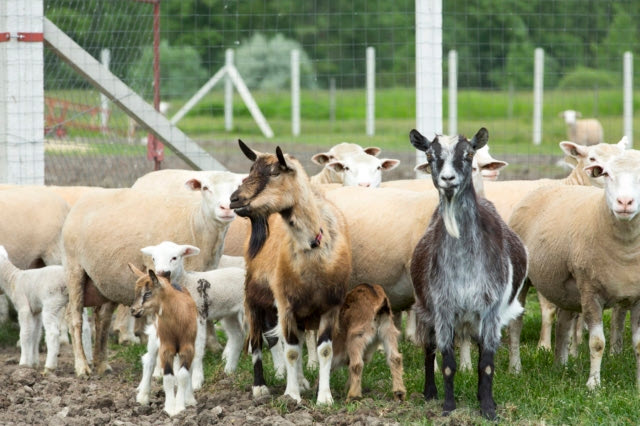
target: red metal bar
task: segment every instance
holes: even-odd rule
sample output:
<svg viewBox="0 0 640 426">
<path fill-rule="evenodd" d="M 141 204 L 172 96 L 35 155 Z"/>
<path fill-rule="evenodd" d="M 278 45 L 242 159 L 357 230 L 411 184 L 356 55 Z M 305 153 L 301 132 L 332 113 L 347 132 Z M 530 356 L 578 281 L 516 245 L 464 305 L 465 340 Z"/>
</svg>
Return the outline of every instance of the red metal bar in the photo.
<svg viewBox="0 0 640 426">
<path fill-rule="evenodd" d="M 10 33 L 8 32 L 2 32 L 4 33 L 0 33 L 0 42 L 8 42 L 10 39 Z"/>
<path fill-rule="evenodd" d="M 16 39 L 20 42 L 43 42 L 44 40 L 43 33 L 22 32 L 18 32 L 18 39 Z"/>
<path fill-rule="evenodd" d="M 160 27 L 160 0 L 156 0 L 154 1 L 144 1 L 154 4 L 153 31 L 153 71 L 154 103 L 154 108 L 159 112 L 160 100 L 160 65 L 159 61 Z M 164 146 L 153 134 L 148 134 L 147 155 L 149 159 L 153 158 L 154 162 L 154 170 L 159 170 L 164 157 Z"/>
</svg>

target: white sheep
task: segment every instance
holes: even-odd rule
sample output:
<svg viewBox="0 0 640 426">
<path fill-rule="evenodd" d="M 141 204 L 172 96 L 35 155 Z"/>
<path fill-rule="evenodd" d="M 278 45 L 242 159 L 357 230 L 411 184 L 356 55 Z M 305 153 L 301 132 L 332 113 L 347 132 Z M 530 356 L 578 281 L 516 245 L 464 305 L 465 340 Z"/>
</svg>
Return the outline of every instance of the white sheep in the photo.
<svg viewBox="0 0 640 426">
<path fill-rule="evenodd" d="M 39 363 L 39 357 L 38 352 L 42 328 L 44 324 L 47 352 L 45 367 L 45 372 L 56 370 L 60 341 L 60 326 L 64 319 L 65 310 L 68 300 L 68 295 L 62 265 L 53 265 L 35 269 L 22 270 L 13 265 L 4 246 L 0 246 L 0 286 L 12 302 L 18 314 L 18 319 L 20 327 L 20 335 L 21 355 L 19 364 L 31 367 L 37 367 Z"/>
<path fill-rule="evenodd" d="M 581 112 L 573 110 L 565 110 L 560 113 L 560 115 L 568 126 L 567 133 L 569 141 L 584 145 L 591 145 L 604 142 L 603 129 L 601 124 L 596 118 L 582 119 L 577 119 L 581 117 Z"/>
<path fill-rule="evenodd" d="M 605 345 L 602 318 L 602 310 L 620 302 L 632 308 L 632 337 L 638 368 L 636 378 L 640 387 L 640 320 L 640 285 L 637 278 L 640 273 L 640 254 L 637 249 L 640 244 L 640 151 L 629 150 L 607 162 L 593 164 L 587 167 L 589 175 L 605 177 L 605 190 L 589 187 L 560 185 L 543 187 L 529 194 L 516 206 L 510 220 L 510 225 L 527 245 L 530 257 L 529 280 L 534 287 L 559 308 L 555 358 L 559 363 L 567 363 L 568 319 L 581 311 L 589 330 L 589 342 L 591 365 L 587 386 L 591 389 L 599 386 L 601 363 Z M 513 345 L 518 345 L 522 323 L 521 318 L 516 321 L 511 338 Z M 527 293 L 523 289 L 520 297 L 523 302 Z"/>
<path fill-rule="evenodd" d="M 154 193 L 132 189 L 103 189 L 87 193 L 73 206 L 62 229 L 65 253 L 64 264 L 69 292 L 69 300 L 72 319 L 72 341 L 74 349 L 76 374 L 80 376 L 92 373 L 80 345 L 81 306 L 103 306 L 96 310 L 96 337 L 94 351 L 94 363 L 99 374 L 108 369 L 106 354 L 106 338 L 112 314 L 117 303 L 129 305 L 133 302 L 133 277 L 121 266 L 131 262 L 144 267 L 140 247 L 156 244 L 165 239 L 197 245 L 202 251 L 200 256 L 190 258 L 186 266 L 193 270 L 208 270 L 216 267 L 222 254 L 222 246 L 228 226 L 236 215 L 229 207 L 231 193 L 240 182 L 239 175 L 226 172 L 212 172 L 208 178 L 190 179 L 187 183 L 191 189 L 202 194 L 199 198 L 178 194 L 169 194 L 159 190 Z"/>
<path fill-rule="evenodd" d="M 316 185 L 330 183 L 343 183 L 343 176 L 338 172 L 331 168 L 325 167 L 330 163 L 334 161 L 339 161 L 348 156 L 358 153 L 362 153 L 377 157 L 381 150 L 377 147 L 372 147 L 362 148 L 359 144 L 343 142 L 332 147 L 329 151 L 313 155 L 312 162 L 324 167 L 319 173 L 310 177 L 311 182 Z"/>
<path fill-rule="evenodd" d="M 207 320 L 220 320 L 227 336 L 227 343 L 222 356 L 226 361 L 225 373 L 230 374 L 236 370 L 244 340 L 242 317 L 244 309 L 244 287 L 245 269 L 236 267 L 227 267 L 203 272 L 185 271 L 183 259 L 200 254 L 200 249 L 191 245 L 181 245 L 168 241 L 164 241 L 159 244 L 142 248 L 140 252 L 151 257 L 157 274 L 170 278 L 172 284 L 187 289 L 195 301 L 198 311 L 198 335 L 196 340 L 192 374 L 194 388 L 200 388 L 204 379 L 202 361 L 204 356 L 205 346 L 206 326 Z M 145 393 L 148 400 L 150 377 L 143 377 L 143 381 L 140 385 L 140 394 Z"/>
</svg>

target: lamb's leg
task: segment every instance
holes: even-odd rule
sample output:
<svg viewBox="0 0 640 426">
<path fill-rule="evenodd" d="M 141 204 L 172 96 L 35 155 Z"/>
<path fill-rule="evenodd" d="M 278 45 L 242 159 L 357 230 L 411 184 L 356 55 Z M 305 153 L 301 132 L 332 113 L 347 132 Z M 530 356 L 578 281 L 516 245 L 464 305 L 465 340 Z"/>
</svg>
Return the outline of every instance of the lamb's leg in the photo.
<svg viewBox="0 0 640 426">
<path fill-rule="evenodd" d="M 610 337 L 611 344 L 610 345 L 610 354 L 618 354 L 622 352 L 623 348 L 623 341 L 625 321 L 626 317 L 627 309 L 620 306 L 616 304 L 613 308 L 611 314 Z"/>
<path fill-rule="evenodd" d="M 148 337 L 147 342 L 147 352 L 142 356 L 143 372 L 141 381 L 137 388 L 138 392 L 136 398 L 137 402 L 142 405 L 148 405 L 149 401 L 152 377 L 152 373 L 156 364 L 156 358 L 158 354 L 159 345 L 160 343 L 157 337 L 156 329 L 154 325 L 148 325 L 147 332 Z"/>
<path fill-rule="evenodd" d="M 305 330 L 305 341 L 307 349 L 307 368 L 314 370 L 318 368 L 318 364 L 317 347 L 316 343 L 317 339 L 317 334 L 316 330 L 308 329 L 310 330 Z"/>
<path fill-rule="evenodd" d="M 581 297 L 582 312 L 589 330 L 589 341 L 590 357 L 591 361 L 589 378 L 587 382 L 587 387 L 592 390 L 596 388 L 600 385 L 600 375 L 602 358 L 605 347 L 605 337 L 603 331 L 602 312 L 603 308 L 598 297 L 591 291 L 591 287 L 586 283 L 582 282 Z"/>
<path fill-rule="evenodd" d="M 636 385 L 639 392 L 640 390 L 640 303 L 638 303 L 631 308 L 631 313 L 630 317 L 632 336 L 632 341 L 636 358 Z"/>
<path fill-rule="evenodd" d="M 492 387 L 494 371 L 494 352 L 480 345 L 479 346 L 478 379 L 478 399 L 480 403 L 482 416 L 490 420 L 494 420 L 496 417 L 496 405 L 493 398 Z"/>
<path fill-rule="evenodd" d="M 565 365 L 568 360 L 570 336 L 575 325 L 577 313 L 568 311 L 563 309 L 558 309 L 557 312 L 556 337 L 555 346 L 555 362 L 561 365 Z"/>
<path fill-rule="evenodd" d="M 60 344 L 60 324 L 64 322 L 65 305 L 55 305 L 53 306 L 44 306 L 42 314 L 45 331 L 45 337 L 47 349 L 47 354 L 45 364 L 45 373 L 53 371 L 57 368 L 57 361 Z"/>
<path fill-rule="evenodd" d="M 546 350 L 551 350 L 551 336 L 553 323 L 556 312 L 556 306 L 547 299 L 539 292 L 537 294 L 541 311 L 541 327 L 538 348 Z"/>
<path fill-rule="evenodd" d="M 89 363 L 93 363 L 92 332 L 92 320 L 89 318 L 88 311 L 89 308 L 84 308 L 82 312 L 82 345 L 86 358 Z"/>
<path fill-rule="evenodd" d="M 378 332 L 379 337 L 382 341 L 386 356 L 386 360 L 391 372 L 392 380 L 392 390 L 394 395 L 394 399 L 399 400 L 404 400 L 406 393 L 406 389 L 403 380 L 403 367 L 402 356 L 398 350 L 398 337 L 400 333 L 399 331 L 388 318 L 383 317 Z"/>
<path fill-rule="evenodd" d="M 406 324 L 404 333 L 406 338 L 413 343 L 417 343 L 416 334 L 416 315 L 414 309 L 410 307 L 410 309 L 406 311 Z"/>
<path fill-rule="evenodd" d="M 31 345 L 32 357 L 32 367 L 37 368 L 39 365 L 39 350 L 42 334 L 43 325 L 42 320 L 42 312 L 41 312 L 33 316 L 34 320 L 32 340 L 31 339 L 32 347 Z"/>
<path fill-rule="evenodd" d="M 19 365 L 33 367 L 33 345 L 32 341 L 35 340 L 35 320 L 28 306 L 18 309 L 18 318 L 20 329 L 20 337 L 21 355 Z"/>
<path fill-rule="evenodd" d="M 574 357 L 578 356 L 579 347 L 583 339 L 584 321 L 584 316 L 581 314 L 577 314 L 573 322 L 572 327 L 570 331 L 571 337 L 569 348 L 569 354 Z"/>
<path fill-rule="evenodd" d="M 4 294 L 0 292 L 0 324 L 3 324 L 9 320 L 9 302 L 8 297 Z"/>
<path fill-rule="evenodd" d="M 65 266 L 67 287 L 69 294 L 69 305 L 68 310 L 70 318 L 71 339 L 74 353 L 75 370 L 76 376 L 86 376 L 92 373 L 82 346 L 82 311 L 84 304 L 84 285 L 85 277 L 84 272 L 81 267 L 74 265 L 68 259 L 68 264 Z"/>
<path fill-rule="evenodd" d="M 108 302 L 103 304 L 100 308 L 94 310 L 94 317 L 96 332 L 96 336 L 94 344 L 94 363 L 97 373 L 101 375 L 112 370 L 107 361 L 107 348 L 108 338 L 111 320 L 116 304 L 112 302 Z"/>
<path fill-rule="evenodd" d="M 470 352 L 471 350 L 471 341 L 468 337 L 464 337 L 459 340 L 460 364 L 460 371 L 470 371 L 472 367 L 471 356 Z"/>
<path fill-rule="evenodd" d="M 203 358 L 205 354 L 205 348 L 207 329 L 207 323 L 211 322 L 206 320 L 208 319 L 198 316 L 197 325 L 197 329 L 195 345 L 195 354 L 191 370 L 191 378 L 193 389 L 197 390 L 201 388 L 204 382 L 203 362 Z"/>
<path fill-rule="evenodd" d="M 319 361 L 319 381 L 317 403 L 322 404 L 333 405 L 333 400 L 330 388 L 330 375 L 333 356 L 332 335 L 333 337 L 334 327 L 337 323 L 340 307 L 334 307 L 325 312 L 321 317 L 318 332 L 318 347 L 317 349 Z"/>
<path fill-rule="evenodd" d="M 223 318 L 221 322 L 227 336 L 227 343 L 223 352 L 223 357 L 226 361 L 225 368 L 225 374 L 231 374 L 236 370 L 239 358 L 242 351 L 244 338 L 244 333 L 242 325 L 239 321 L 239 318 L 237 314 L 232 314 L 231 316 Z"/>
<path fill-rule="evenodd" d="M 218 340 L 217 335 L 215 328 L 215 321 L 207 321 L 206 328 L 207 328 L 206 333 L 206 346 L 210 351 L 214 353 L 219 353 L 224 349 Z"/>
</svg>

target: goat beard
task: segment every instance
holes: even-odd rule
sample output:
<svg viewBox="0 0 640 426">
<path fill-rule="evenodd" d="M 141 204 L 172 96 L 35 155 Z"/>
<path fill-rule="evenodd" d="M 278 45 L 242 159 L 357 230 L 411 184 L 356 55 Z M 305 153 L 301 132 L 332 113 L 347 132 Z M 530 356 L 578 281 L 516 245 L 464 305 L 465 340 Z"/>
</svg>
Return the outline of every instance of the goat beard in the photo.
<svg viewBox="0 0 640 426">
<path fill-rule="evenodd" d="M 250 216 L 251 226 L 251 234 L 248 248 L 247 249 L 249 258 L 253 258 L 257 255 L 264 245 L 269 235 L 269 229 L 268 218 L 264 216 Z"/>
<path fill-rule="evenodd" d="M 444 224 L 448 234 L 452 237 L 457 239 L 460 238 L 460 234 L 459 229 L 456 218 L 455 213 L 456 208 L 453 202 L 453 197 L 443 201 L 443 207 L 441 211 L 441 215 L 443 219 Z"/>
</svg>

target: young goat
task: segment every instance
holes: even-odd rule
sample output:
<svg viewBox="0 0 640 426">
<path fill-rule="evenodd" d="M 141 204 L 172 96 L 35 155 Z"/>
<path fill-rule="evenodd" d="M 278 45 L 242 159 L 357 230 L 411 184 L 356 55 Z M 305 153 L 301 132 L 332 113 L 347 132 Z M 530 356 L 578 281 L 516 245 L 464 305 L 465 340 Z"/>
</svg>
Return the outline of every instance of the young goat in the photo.
<svg viewBox="0 0 640 426">
<path fill-rule="evenodd" d="M 322 404 L 333 404 L 329 383 L 333 353 L 332 338 L 336 329 L 340 308 L 343 304 L 351 271 L 350 243 L 345 220 L 341 212 L 312 185 L 300 163 L 277 148 L 275 154 L 257 154 L 239 140 L 240 148 L 253 163 L 249 175 L 231 197 L 231 206 L 239 216 L 250 217 L 252 228 L 246 253 L 247 271 L 245 282 L 245 316 L 249 329 L 254 368 L 253 396 L 268 394 L 263 375 L 261 354 L 262 333 L 274 318 L 274 300 L 277 307 L 277 318 L 284 341 L 287 385 L 285 394 L 300 402 L 300 385 L 307 386 L 302 373 L 302 354 L 300 345 L 305 328 L 318 328 L 319 384 L 317 403 Z"/>
<path fill-rule="evenodd" d="M 47 355 L 45 365 L 45 372 L 56 370 L 60 341 L 60 327 L 64 319 L 65 311 L 68 300 L 68 295 L 62 266 L 52 265 L 37 269 L 21 270 L 13 265 L 4 246 L 0 246 L 0 287 L 12 302 L 17 312 L 20 329 L 20 337 L 21 355 L 19 364 L 31 367 L 37 367 L 39 363 L 39 356 L 38 352 L 42 328 L 44 324 L 47 349 Z"/>
<path fill-rule="evenodd" d="M 386 355 L 387 363 L 391 371 L 392 379 L 392 389 L 395 399 L 403 401 L 406 391 L 403 381 L 403 374 L 402 355 L 398 352 L 397 338 L 400 333 L 393 323 L 393 316 L 389 299 L 380 285 L 360 284 L 347 293 L 344 303 L 341 308 L 339 318 L 339 328 L 333 342 L 334 352 L 332 368 L 336 368 L 343 365 L 349 365 L 348 393 L 347 400 L 361 397 L 361 387 L 362 373 L 364 362 L 368 362 L 381 342 Z"/>
<path fill-rule="evenodd" d="M 196 405 L 192 389 L 190 370 L 194 355 L 194 348 L 197 330 L 197 309 L 194 301 L 187 291 L 174 288 L 168 279 L 157 275 L 151 270 L 146 274 L 136 268 L 133 264 L 129 263 L 129 267 L 138 278 L 136 282 L 134 302 L 131 307 L 131 314 L 137 318 L 147 315 L 155 315 L 155 331 L 149 331 L 148 353 L 142 357 L 143 367 L 143 374 L 150 375 L 153 370 L 158 350 L 160 354 L 160 361 L 164 371 L 163 384 L 165 395 L 165 412 L 172 416 L 184 410 L 186 405 Z M 177 377 L 177 392 L 175 391 L 176 383 Z"/>
<path fill-rule="evenodd" d="M 494 355 L 500 342 L 501 328 L 524 311 L 517 298 L 526 275 L 527 265 L 526 249 L 515 233 L 506 225 L 490 202 L 477 196 L 471 182 L 472 161 L 476 150 L 488 143 L 488 131 L 482 127 L 470 141 L 462 136 L 438 136 L 431 142 L 414 129 L 410 134 L 410 141 L 417 149 L 425 151 L 434 184 L 439 191 L 439 204 L 424 235 L 415 248 L 411 265 L 411 275 L 416 294 L 417 336 L 425 349 L 425 378 L 424 393 L 426 400 L 438 397 L 434 377 L 435 346 L 442 352 L 445 394 L 444 415 L 455 409 L 454 390 L 454 377 L 456 369 L 454 354 L 454 338 L 457 332 L 461 337 L 472 337 L 478 344 L 480 356 L 478 366 L 478 394 L 482 415 L 490 420 L 496 417 L 496 407 L 492 392 L 494 368 Z"/>
</svg>

